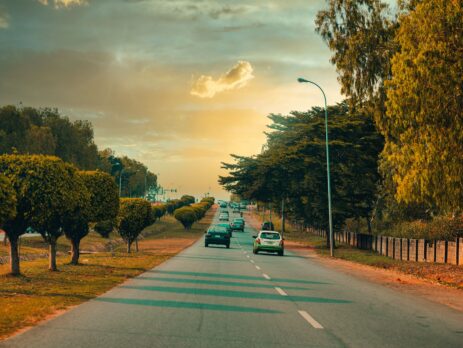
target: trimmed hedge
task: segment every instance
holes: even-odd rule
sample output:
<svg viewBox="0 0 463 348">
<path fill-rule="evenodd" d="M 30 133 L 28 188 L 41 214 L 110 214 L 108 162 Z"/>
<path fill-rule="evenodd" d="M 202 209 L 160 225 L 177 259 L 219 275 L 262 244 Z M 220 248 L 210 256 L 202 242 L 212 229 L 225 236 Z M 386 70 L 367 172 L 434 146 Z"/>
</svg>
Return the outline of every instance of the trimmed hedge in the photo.
<svg viewBox="0 0 463 348">
<path fill-rule="evenodd" d="M 144 228 L 148 226 L 152 223 L 152 218 L 151 205 L 147 200 L 139 198 L 120 198 L 119 225 L 118 231 L 120 235 L 127 244 L 127 252 L 130 253 L 132 244 L 137 238 Z"/>
</svg>

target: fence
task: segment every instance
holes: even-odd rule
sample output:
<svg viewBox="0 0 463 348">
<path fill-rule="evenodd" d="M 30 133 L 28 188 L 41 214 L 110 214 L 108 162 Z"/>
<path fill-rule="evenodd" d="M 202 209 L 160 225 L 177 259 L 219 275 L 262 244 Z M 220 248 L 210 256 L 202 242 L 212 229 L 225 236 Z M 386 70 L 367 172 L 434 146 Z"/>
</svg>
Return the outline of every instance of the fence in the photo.
<svg viewBox="0 0 463 348">
<path fill-rule="evenodd" d="M 399 260 L 422 262 L 444 263 L 456 265 L 463 265 L 463 238 L 457 238 L 453 241 L 432 240 L 400 238 L 386 236 L 365 234 L 346 231 L 334 232 L 334 240 L 338 242 L 347 244 L 360 249 L 373 251 L 388 257 Z M 307 230 L 318 236 L 326 238 L 326 231 L 311 228 Z"/>
</svg>

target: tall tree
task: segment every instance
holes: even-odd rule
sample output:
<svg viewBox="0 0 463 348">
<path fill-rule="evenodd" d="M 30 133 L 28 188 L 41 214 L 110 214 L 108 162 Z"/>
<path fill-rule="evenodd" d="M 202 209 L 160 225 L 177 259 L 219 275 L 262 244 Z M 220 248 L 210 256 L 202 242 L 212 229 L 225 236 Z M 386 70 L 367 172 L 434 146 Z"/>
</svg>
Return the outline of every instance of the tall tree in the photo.
<svg viewBox="0 0 463 348">
<path fill-rule="evenodd" d="M 394 186 L 396 199 L 406 203 L 421 203 L 438 212 L 454 212 L 463 209 L 463 33 L 463 5 L 461 1 L 443 0 L 423 0 L 408 14 L 400 17 L 400 28 L 397 34 L 397 42 L 401 49 L 392 60 L 392 77 L 387 83 L 387 114 L 382 117 L 379 124 L 387 142 L 383 154 L 382 169 L 385 175 L 389 175 Z"/>
</svg>

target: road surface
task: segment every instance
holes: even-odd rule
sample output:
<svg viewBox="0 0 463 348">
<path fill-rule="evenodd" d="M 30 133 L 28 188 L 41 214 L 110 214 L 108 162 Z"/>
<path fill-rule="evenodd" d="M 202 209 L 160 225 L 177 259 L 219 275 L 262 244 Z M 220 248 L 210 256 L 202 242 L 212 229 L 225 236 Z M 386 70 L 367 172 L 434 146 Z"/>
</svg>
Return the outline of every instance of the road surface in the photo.
<svg viewBox="0 0 463 348">
<path fill-rule="evenodd" d="M 87 348 L 99 347 L 124 348 L 153 347 L 240 347 L 459 347 L 463 347 L 463 315 L 449 308 L 331 270 L 314 261 L 288 253 L 284 257 L 268 254 L 252 255 L 252 234 L 256 232 L 247 226 L 245 232 L 234 232 L 230 250 L 221 246 L 205 248 L 203 239 L 167 262 L 113 289 L 100 297 L 83 304 L 56 318 L 1 343 L 0 347 Z"/>
</svg>

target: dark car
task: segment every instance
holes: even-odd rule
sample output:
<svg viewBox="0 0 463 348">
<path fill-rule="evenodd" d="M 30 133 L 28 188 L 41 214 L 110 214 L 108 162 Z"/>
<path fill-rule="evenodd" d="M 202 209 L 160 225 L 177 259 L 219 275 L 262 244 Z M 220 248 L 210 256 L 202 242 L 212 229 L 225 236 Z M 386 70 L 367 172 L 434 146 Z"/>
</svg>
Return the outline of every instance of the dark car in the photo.
<svg viewBox="0 0 463 348">
<path fill-rule="evenodd" d="M 231 238 L 232 236 L 232 231 L 233 231 L 230 224 L 228 223 L 220 223 L 215 226 L 217 226 L 226 228 L 230 235 Z"/>
<path fill-rule="evenodd" d="M 225 245 L 228 249 L 230 246 L 230 235 L 226 228 L 221 226 L 212 226 L 206 231 L 205 240 L 205 247 L 208 247 L 210 243 L 211 244 L 220 245 Z"/>
<path fill-rule="evenodd" d="M 244 231 L 245 223 L 244 224 L 244 219 L 239 218 L 235 218 L 231 224 L 230 225 L 233 231 L 237 230 L 240 231 Z"/>
<path fill-rule="evenodd" d="M 274 224 L 270 221 L 266 221 L 264 222 L 263 222 L 261 226 L 261 230 L 272 231 L 276 230 L 275 229 Z"/>
</svg>

